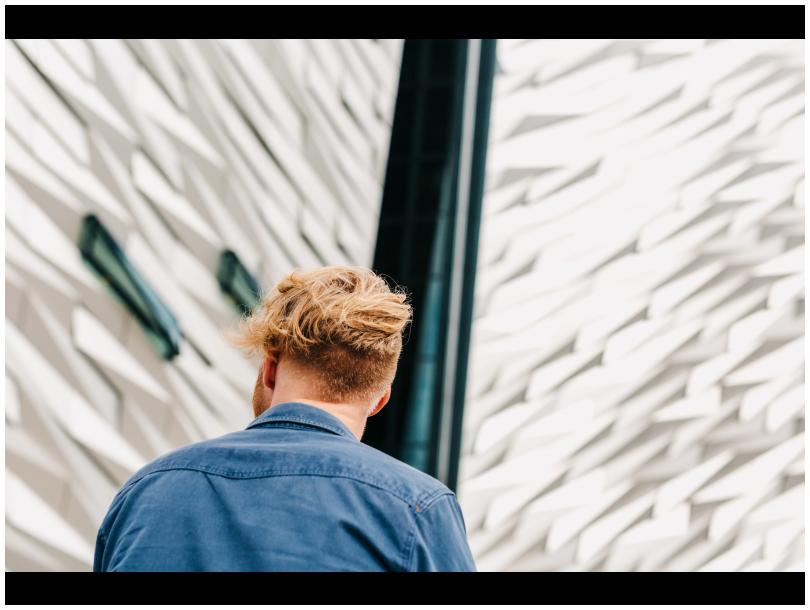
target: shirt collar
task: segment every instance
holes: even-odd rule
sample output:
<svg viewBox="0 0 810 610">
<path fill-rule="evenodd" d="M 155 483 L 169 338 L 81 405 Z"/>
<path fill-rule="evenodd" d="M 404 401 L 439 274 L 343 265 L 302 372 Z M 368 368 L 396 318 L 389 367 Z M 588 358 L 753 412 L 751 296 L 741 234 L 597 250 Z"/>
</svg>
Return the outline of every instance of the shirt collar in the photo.
<svg viewBox="0 0 810 610">
<path fill-rule="evenodd" d="M 246 429 L 283 422 L 289 422 L 302 424 L 320 428 L 329 432 L 357 440 L 353 432 L 337 417 L 318 407 L 300 402 L 288 402 L 271 407 L 250 423 Z"/>
</svg>

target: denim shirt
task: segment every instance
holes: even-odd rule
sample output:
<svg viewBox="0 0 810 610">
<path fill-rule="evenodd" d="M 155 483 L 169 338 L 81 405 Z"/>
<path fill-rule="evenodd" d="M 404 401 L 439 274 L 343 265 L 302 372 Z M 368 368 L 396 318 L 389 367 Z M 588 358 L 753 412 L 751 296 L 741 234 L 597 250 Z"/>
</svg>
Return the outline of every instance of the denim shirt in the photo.
<svg viewBox="0 0 810 610">
<path fill-rule="evenodd" d="M 116 495 L 98 531 L 93 571 L 476 571 L 468 544 L 463 517 L 454 493 L 437 480 L 359 441 L 341 420 L 321 409 L 304 403 L 285 403 L 268 409 L 244 430 L 187 446 L 164 455 L 135 473 Z"/>
</svg>

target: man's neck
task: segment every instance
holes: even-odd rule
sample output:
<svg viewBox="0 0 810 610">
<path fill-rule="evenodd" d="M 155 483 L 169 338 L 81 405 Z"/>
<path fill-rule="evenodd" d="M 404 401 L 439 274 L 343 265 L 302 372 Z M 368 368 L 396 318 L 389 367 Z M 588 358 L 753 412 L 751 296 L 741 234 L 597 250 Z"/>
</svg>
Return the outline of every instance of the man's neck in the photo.
<svg viewBox="0 0 810 610">
<path fill-rule="evenodd" d="M 366 425 L 367 415 L 361 406 L 349 403 L 333 403 L 315 400 L 310 398 L 290 397 L 286 397 L 276 400 L 275 397 L 269 408 L 271 409 L 278 404 L 297 402 L 308 404 L 322 409 L 342 421 L 352 432 L 358 440 L 361 439 Z"/>
</svg>

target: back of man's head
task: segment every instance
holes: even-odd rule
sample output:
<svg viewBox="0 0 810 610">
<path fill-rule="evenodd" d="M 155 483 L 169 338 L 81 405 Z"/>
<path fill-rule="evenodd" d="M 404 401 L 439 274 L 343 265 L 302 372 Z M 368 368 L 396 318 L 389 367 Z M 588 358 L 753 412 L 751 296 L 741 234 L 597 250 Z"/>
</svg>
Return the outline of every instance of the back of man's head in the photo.
<svg viewBox="0 0 810 610">
<path fill-rule="evenodd" d="M 392 291 L 383 279 L 365 267 L 332 266 L 309 270 L 296 270 L 280 281 L 272 292 L 266 295 L 250 316 L 243 321 L 235 343 L 250 353 L 279 356 L 306 373 L 312 381 L 314 398 L 331 402 L 369 402 L 381 395 L 393 380 L 402 347 L 402 332 L 411 318 L 411 307 L 406 302 L 406 295 L 397 289 Z"/>
</svg>

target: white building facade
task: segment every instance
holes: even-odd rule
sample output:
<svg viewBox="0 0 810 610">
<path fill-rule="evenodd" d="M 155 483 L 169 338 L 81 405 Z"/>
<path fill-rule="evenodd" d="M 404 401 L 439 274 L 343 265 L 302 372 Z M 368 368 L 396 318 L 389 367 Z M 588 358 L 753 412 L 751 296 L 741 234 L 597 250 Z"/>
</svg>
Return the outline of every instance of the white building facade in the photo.
<svg viewBox="0 0 810 610">
<path fill-rule="evenodd" d="M 804 570 L 804 50 L 802 40 L 501 40 L 494 93 L 458 493 L 479 570 Z M 217 281 L 223 253 L 229 251 L 265 289 L 295 266 L 372 263 L 403 41 L 379 40 L 15 40 L 6 42 L 6 570 L 89 570 L 96 530 L 116 490 L 140 466 L 175 447 L 242 428 L 253 418 L 249 402 L 257 371 L 222 336 L 240 315 Z M 82 259 L 79 244 L 87 215 L 96 217 L 177 322 L 180 352 L 169 360 L 158 353 L 143 326 Z"/>
<path fill-rule="evenodd" d="M 217 285 L 218 260 L 229 249 L 262 286 L 269 287 L 291 268 L 335 264 L 371 264 L 399 72 L 401 40 L 18 40 L 6 42 L 6 567 L 10 570 L 88 570 L 92 563 L 96 530 L 115 492 L 130 474 L 150 460 L 175 447 L 245 427 L 252 418 L 250 398 L 257 370 L 222 337 L 240 316 Z M 82 259 L 77 245 L 84 217 L 95 215 L 175 318 L 182 334 L 178 355 L 169 361 L 158 355 L 130 310 L 110 293 Z"/>
<path fill-rule="evenodd" d="M 500 74 L 496 77 L 468 388 L 459 492 L 473 548 L 480 570 L 804 570 L 804 42 L 799 40 L 505 40 L 498 42 Z"/>
</svg>

